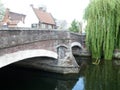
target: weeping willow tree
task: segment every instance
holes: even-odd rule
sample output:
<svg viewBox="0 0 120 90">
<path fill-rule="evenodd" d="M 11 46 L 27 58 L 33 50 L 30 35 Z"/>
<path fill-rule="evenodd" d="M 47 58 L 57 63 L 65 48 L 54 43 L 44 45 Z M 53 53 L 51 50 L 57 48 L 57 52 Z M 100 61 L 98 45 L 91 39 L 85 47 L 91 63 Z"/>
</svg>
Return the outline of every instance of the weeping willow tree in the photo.
<svg viewBox="0 0 120 90">
<path fill-rule="evenodd" d="M 120 49 L 120 0 L 91 0 L 89 5 L 88 6 L 85 10 L 84 18 L 87 22 L 86 31 L 86 44 L 89 49 L 90 50 L 92 54 L 92 58 L 99 59 L 103 56 L 105 60 L 111 60 L 113 55 L 113 50 L 116 48 Z"/>
</svg>

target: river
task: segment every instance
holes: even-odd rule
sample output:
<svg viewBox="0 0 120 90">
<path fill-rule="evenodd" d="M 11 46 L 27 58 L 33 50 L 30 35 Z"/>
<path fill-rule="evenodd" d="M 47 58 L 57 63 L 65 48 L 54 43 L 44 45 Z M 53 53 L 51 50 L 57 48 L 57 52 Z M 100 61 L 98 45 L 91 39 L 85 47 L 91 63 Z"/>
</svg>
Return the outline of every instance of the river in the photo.
<svg viewBox="0 0 120 90">
<path fill-rule="evenodd" d="M 53 73 L 47 72 L 40 70 L 33 69 L 29 68 L 25 68 L 14 65 L 10 65 L 1 69 L 0 70 L 0 82 L 1 82 L 0 86 L 0 90 L 120 90 L 120 66 L 118 66 L 114 65 L 112 61 L 105 61 L 99 65 L 95 65 L 91 64 L 89 59 L 85 60 L 80 58 L 81 57 L 77 57 L 77 60 L 80 65 L 82 65 L 82 67 L 79 73 L 77 74 L 69 74 L 65 75 Z"/>
</svg>

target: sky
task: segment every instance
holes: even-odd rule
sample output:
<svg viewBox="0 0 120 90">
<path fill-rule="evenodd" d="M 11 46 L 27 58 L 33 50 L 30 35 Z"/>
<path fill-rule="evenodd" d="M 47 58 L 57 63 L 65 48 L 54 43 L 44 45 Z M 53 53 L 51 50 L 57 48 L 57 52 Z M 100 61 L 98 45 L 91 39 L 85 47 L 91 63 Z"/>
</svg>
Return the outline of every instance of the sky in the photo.
<svg viewBox="0 0 120 90">
<path fill-rule="evenodd" d="M 9 8 L 10 10 L 10 11 L 19 13 L 27 15 L 28 8 L 30 8 L 30 4 L 32 4 L 35 6 L 33 7 L 38 7 L 42 5 L 47 7 L 47 12 L 50 12 L 54 18 L 58 19 L 59 20 L 65 20 L 69 23 L 70 23 L 75 19 L 79 21 L 82 21 L 84 10 L 87 5 L 88 5 L 89 1 L 90 0 L 1 0 L 4 5 L 5 8 Z"/>
</svg>

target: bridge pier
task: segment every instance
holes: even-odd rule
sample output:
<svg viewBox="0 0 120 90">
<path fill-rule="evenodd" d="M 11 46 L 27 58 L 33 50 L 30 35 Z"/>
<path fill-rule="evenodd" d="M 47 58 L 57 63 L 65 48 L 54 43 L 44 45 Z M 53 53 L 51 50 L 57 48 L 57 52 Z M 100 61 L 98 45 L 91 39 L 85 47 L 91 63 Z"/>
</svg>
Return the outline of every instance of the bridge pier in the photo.
<svg viewBox="0 0 120 90">
<path fill-rule="evenodd" d="M 79 66 L 76 61 L 73 55 L 72 54 L 68 54 L 68 56 L 67 56 L 63 59 L 58 59 L 58 63 L 57 66 L 63 68 L 62 73 L 66 74 L 69 73 L 78 73 L 79 71 Z"/>
<path fill-rule="evenodd" d="M 69 42 L 67 46 L 63 44 L 58 46 L 57 47 L 58 61 L 57 66 L 65 69 L 62 70 L 63 73 L 78 73 L 79 71 L 79 66 L 76 61 L 72 53 L 71 46 L 70 48 Z"/>
</svg>

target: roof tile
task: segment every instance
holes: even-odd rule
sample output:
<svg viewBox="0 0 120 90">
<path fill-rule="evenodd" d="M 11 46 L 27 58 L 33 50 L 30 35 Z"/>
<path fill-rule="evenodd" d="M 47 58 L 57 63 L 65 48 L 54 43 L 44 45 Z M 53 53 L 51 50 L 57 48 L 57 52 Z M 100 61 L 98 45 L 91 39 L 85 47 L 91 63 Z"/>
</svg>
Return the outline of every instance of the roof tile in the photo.
<svg viewBox="0 0 120 90">
<path fill-rule="evenodd" d="M 34 8 L 33 7 L 33 11 L 34 11 L 36 15 L 40 22 L 41 21 L 43 23 L 51 24 L 55 25 L 55 22 L 51 14 L 47 12 L 40 9 Z"/>
</svg>

